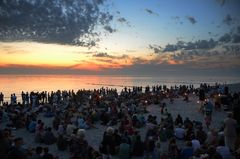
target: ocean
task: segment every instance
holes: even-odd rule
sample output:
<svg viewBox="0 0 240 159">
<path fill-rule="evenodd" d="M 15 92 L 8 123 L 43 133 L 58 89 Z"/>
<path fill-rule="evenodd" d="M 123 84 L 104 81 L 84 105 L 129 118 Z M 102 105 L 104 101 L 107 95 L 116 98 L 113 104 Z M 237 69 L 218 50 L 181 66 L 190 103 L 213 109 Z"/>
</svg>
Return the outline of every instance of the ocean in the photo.
<svg viewBox="0 0 240 159">
<path fill-rule="evenodd" d="M 172 86 L 177 85 L 177 86 L 185 84 L 187 85 L 192 84 L 196 87 L 199 87 L 200 83 L 207 83 L 213 86 L 216 82 L 223 84 L 240 83 L 240 77 L 215 77 L 193 76 L 187 76 L 182 77 L 176 76 L 154 76 L 156 77 L 150 76 L 110 76 L 88 75 L 0 75 L 0 90 L 4 95 L 5 99 L 9 100 L 12 93 L 15 93 L 19 98 L 22 91 L 26 92 L 35 91 L 46 91 L 69 90 L 73 90 L 75 91 L 81 89 L 97 89 L 102 87 L 115 88 L 120 92 L 124 87 L 141 86 L 145 86 L 150 85 L 148 86 L 159 85 L 167 85 L 168 87 Z"/>
</svg>

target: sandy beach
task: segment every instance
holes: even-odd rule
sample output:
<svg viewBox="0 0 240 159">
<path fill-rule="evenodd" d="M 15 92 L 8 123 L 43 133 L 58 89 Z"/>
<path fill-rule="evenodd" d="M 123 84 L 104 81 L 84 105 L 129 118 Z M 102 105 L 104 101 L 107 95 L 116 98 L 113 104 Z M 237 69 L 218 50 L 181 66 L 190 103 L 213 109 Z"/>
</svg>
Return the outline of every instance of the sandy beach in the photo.
<svg viewBox="0 0 240 159">
<path fill-rule="evenodd" d="M 199 121 L 203 123 L 204 130 L 208 131 L 204 122 L 204 118 L 203 114 L 199 112 L 200 104 L 197 102 L 199 97 L 193 94 L 189 94 L 189 102 L 184 101 L 182 97 L 174 99 L 173 103 L 169 103 L 169 99 L 165 99 L 164 101 L 167 105 L 168 112 L 172 114 L 173 118 L 174 120 L 179 113 L 184 119 L 188 117 L 192 120 Z M 100 124 L 100 122 L 96 122 L 96 128 L 93 128 L 86 130 L 86 138 L 88 142 L 94 149 L 98 150 L 98 149 L 103 137 L 103 134 L 107 127 Z M 21 137 L 24 139 L 24 143 L 26 148 L 40 146 L 46 147 L 46 144 L 41 144 L 35 143 L 34 138 L 34 134 L 28 132 L 25 128 L 17 130 L 13 130 L 12 132 L 15 137 Z M 227 112 L 223 110 L 217 110 L 219 111 L 214 110 L 212 116 L 212 122 L 210 128 L 216 128 L 217 130 L 222 126 L 223 120 L 227 117 Z M 148 113 L 144 114 L 146 118 L 149 114 L 157 116 L 157 121 L 159 122 L 161 118 L 165 116 L 160 113 L 160 105 L 151 105 L 147 106 Z M 48 146 L 52 154 L 59 157 L 61 159 L 65 159 L 69 158 L 69 151 L 58 151 L 56 144 L 52 145 Z M 47 118 L 43 116 L 43 113 L 39 113 L 38 119 L 40 119 L 46 124 L 44 125 L 52 127 L 53 118 Z M 233 84 L 229 86 L 230 92 L 240 91 L 240 84 Z M 141 127 L 143 128 L 138 129 L 138 130 L 144 140 L 146 134 L 147 128 L 145 127 Z M 161 152 L 167 151 L 168 142 L 161 142 Z M 183 142 L 182 141 L 177 141 L 178 146 L 182 148 Z M 117 128 L 119 126 L 113 126 L 113 128 Z M 56 131 L 53 132 L 56 134 Z"/>
</svg>

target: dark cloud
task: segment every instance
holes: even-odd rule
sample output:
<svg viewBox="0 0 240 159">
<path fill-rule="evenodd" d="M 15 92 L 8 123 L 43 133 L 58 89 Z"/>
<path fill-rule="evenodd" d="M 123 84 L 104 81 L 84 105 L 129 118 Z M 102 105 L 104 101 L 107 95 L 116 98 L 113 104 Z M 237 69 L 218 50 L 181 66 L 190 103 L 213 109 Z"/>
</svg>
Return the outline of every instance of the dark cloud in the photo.
<svg viewBox="0 0 240 159">
<path fill-rule="evenodd" d="M 101 58 L 104 57 L 110 58 L 114 57 L 106 53 L 96 53 L 98 54 L 94 54 L 93 57 L 97 57 Z"/>
<path fill-rule="evenodd" d="M 48 43 L 54 43 L 76 45 L 89 46 L 96 45 L 97 39 L 98 34 L 94 30 L 96 25 L 100 25 L 105 26 L 104 28 L 111 33 L 115 31 L 111 28 L 109 24 L 112 21 L 113 17 L 109 12 L 105 11 L 101 11 L 103 7 L 105 0 L 92 0 L 90 1 L 82 0 L 21 0 L 17 1 L 13 0 L 5 0 L 0 2 L 0 41 L 12 41 L 25 40 L 41 42 Z"/>
<path fill-rule="evenodd" d="M 224 43 L 240 43 L 240 32 L 239 28 L 240 30 L 239 26 L 235 29 L 237 30 L 230 31 L 230 33 L 227 33 L 222 36 L 219 38 L 219 42 Z"/>
<path fill-rule="evenodd" d="M 153 50 L 155 54 L 156 52 L 156 54 L 162 52 L 162 50 L 161 46 L 153 45 L 149 45 L 149 48 Z"/>
<path fill-rule="evenodd" d="M 157 45 L 149 45 L 149 48 L 153 50 L 154 53 L 161 53 L 168 52 L 172 52 L 180 50 L 185 50 L 202 49 L 210 49 L 214 48 L 217 44 L 219 42 L 212 40 L 214 39 L 209 39 L 211 40 L 198 40 L 194 42 L 189 42 L 179 41 L 175 44 L 168 44 L 163 48 Z"/>
<path fill-rule="evenodd" d="M 146 8 L 145 10 L 148 14 L 153 15 L 157 15 L 158 17 L 158 13 L 155 12 L 151 10 Z"/>
<path fill-rule="evenodd" d="M 240 34 L 240 27 L 239 25 L 236 29 L 237 34 Z"/>
<path fill-rule="evenodd" d="M 124 54 L 120 56 L 108 55 L 110 54 L 103 52 L 99 52 L 101 53 L 97 53 L 91 56 L 98 58 L 104 58 L 119 59 L 125 59 L 129 58 L 129 56 Z"/>
<path fill-rule="evenodd" d="M 175 38 L 178 40 L 176 41 L 180 41 L 185 38 L 183 37 L 180 36 L 180 37 Z"/>
<path fill-rule="evenodd" d="M 240 43 L 240 34 L 234 34 L 232 38 L 232 42 L 235 43 Z"/>
<path fill-rule="evenodd" d="M 123 17 L 119 18 L 118 17 L 117 21 L 124 24 L 124 23 L 130 27 L 130 23 Z"/>
<path fill-rule="evenodd" d="M 187 16 L 189 17 L 186 17 L 189 21 L 191 24 L 195 24 L 197 22 L 195 18 L 191 16 Z"/>
<path fill-rule="evenodd" d="M 239 54 L 240 48 L 240 46 L 236 45 L 225 45 L 224 48 L 226 49 L 227 53 L 235 53 Z"/>
<path fill-rule="evenodd" d="M 136 65 L 141 64 L 145 64 L 149 63 L 149 61 L 144 59 L 140 57 L 136 57 L 132 58 L 132 60 L 133 64 L 138 64 Z"/>
<path fill-rule="evenodd" d="M 118 21 L 122 23 L 127 22 L 127 20 L 126 19 L 122 17 L 123 18 L 119 18 Z"/>
<path fill-rule="evenodd" d="M 113 29 L 111 26 L 107 25 L 108 26 L 104 26 L 104 29 L 110 33 L 116 32 L 116 29 Z"/>
<path fill-rule="evenodd" d="M 145 9 L 146 12 L 150 14 L 153 14 L 153 11 L 149 9 Z"/>
<path fill-rule="evenodd" d="M 99 21 L 102 25 L 109 24 L 109 22 L 113 20 L 113 15 L 112 15 L 108 12 L 101 12 L 99 17 Z"/>
<path fill-rule="evenodd" d="M 238 45 L 224 45 L 224 47 L 226 50 L 228 54 L 232 54 L 239 55 L 240 57 L 240 46 Z"/>
<path fill-rule="evenodd" d="M 223 23 L 228 24 L 226 25 L 231 25 L 233 22 L 233 18 L 232 20 L 231 14 L 230 16 L 229 14 L 225 16 L 223 20 Z"/>
<path fill-rule="evenodd" d="M 95 53 L 92 51 L 75 51 L 73 53 L 79 54 L 83 54 L 90 55 Z"/>
<path fill-rule="evenodd" d="M 175 44 L 169 44 L 159 50 L 160 46 L 156 45 L 149 45 L 149 48 L 155 53 L 160 53 L 156 55 L 155 54 L 156 58 L 150 64 L 165 64 L 172 64 L 178 66 L 179 69 L 184 65 L 193 67 L 198 69 L 202 69 L 217 70 L 221 72 L 221 70 L 226 68 L 231 69 L 236 69 L 236 70 L 240 68 L 240 34 L 238 33 L 238 29 L 234 29 L 236 30 L 230 32 L 223 35 L 218 39 L 212 40 L 214 39 L 206 40 L 198 40 L 191 42 L 179 41 Z"/>
<path fill-rule="evenodd" d="M 167 44 L 163 50 L 163 52 L 170 52 L 177 51 L 178 50 L 177 45 Z"/>
<path fill-rule="evenodd" d="M 229 33 L 227 33 L 225 34 L 219 38 L 219 41 L 225 43 L 226 43 L 230 42 L 232 37 L 231 36 Z"/>
<path fill-rule="evenodd" d="M 210 49 L 214 48 L 217 44 L 217 42 L 212 39 L 208 40 L 199 40 L 196 42 L 195 43 L 196 49 Z"/>
<path fill-rule="evenodd" d="M 97 59 L 97 61 L 111 64 L 118 64 L 112 60 L 114 59 Z"/>
<path fill-rule="evenodd" d="M 173 45 L 167 45 L 163 51 L 165 52 L 169 51 L 168 52 L 180 50 L 185 50 L 202 49 L 211 49 L 215 47 L 217 43 L 217 42 L 212 39 L 208 40 L 198 40 L 194 42 L 190 42 L 178 41 L 177 44 Z"/>
</svg>

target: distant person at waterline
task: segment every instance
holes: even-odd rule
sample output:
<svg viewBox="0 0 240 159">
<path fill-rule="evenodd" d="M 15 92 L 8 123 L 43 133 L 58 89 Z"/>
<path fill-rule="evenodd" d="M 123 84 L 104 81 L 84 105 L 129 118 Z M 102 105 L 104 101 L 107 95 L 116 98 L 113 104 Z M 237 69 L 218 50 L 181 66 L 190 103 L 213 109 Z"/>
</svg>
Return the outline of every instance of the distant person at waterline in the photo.
<svg viewBox="0 0 240 159">
<path fill-rule="evenodd" d="M 2 92 L 0 92 L 0 106 L 3 106 L 4 98 L 4 96 Z"/>
<path fill-rule="evenodd" d="M 10 102 L 11 100 L 11 105 L 16 105 L 17 103 L 17 98 L 15 94 L 16 93 L 12 94 L 11 93 Z"/>
</svg>

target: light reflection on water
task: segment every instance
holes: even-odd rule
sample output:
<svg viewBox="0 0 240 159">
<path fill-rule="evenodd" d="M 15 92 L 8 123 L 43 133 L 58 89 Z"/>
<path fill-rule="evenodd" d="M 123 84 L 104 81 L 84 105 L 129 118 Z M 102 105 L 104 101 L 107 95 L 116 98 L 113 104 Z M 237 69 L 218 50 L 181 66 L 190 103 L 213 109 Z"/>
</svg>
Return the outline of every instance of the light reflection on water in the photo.
<svg viewBox="0 0 240 159">
<path fill-rule="evenodd" d="M 9 98 L 11 93 L 15 93 L 19 96 L 22 91 L 26 92 L 27 91 L 46 91 L 69 90 L 73 90 L 75 91 L 79 89 L 97 89 L 102 87 L 115 88 L 120 91 L 126 86 L 132 87 L 133 86 L 143 86 L 161 85 L 165 84 L 169 87 L 173 85 L 188 84 L 192 84 L 196 87 L 198 87 L 200 83 L 204 83 L 205 82 L 213 85 L 215 82 L 222 83 L 240 83 L 240 78 L 238 77 L 204 77 L 203 76 L 199 77 L 194 76 L 188 77 L 152 77 L 148 76 L 144 77 L 138 76 L 108 76 L 86 75 L 0 75 L 0 92 L 4 92 L 5 98 Z"/>
</svg>

